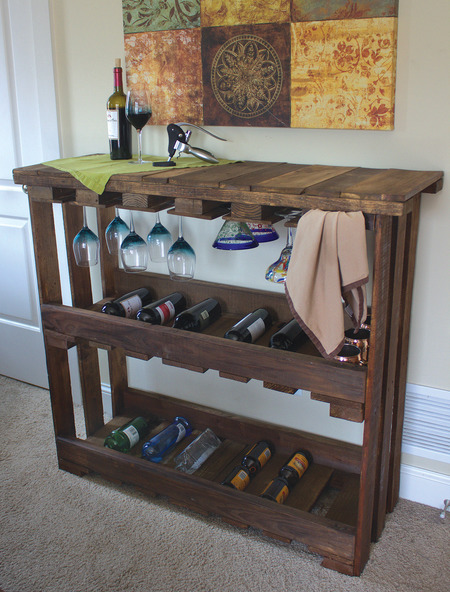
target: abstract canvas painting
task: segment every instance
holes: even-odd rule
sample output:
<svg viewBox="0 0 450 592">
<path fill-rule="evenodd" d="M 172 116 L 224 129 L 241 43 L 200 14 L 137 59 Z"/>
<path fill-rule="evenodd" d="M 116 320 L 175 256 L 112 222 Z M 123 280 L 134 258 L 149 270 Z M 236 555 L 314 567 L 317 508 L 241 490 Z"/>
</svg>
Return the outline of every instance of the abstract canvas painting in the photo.
<svg viewBox="0 0 450 592">
<path fill-rule="evenodd" d="M 127 81 L 128 87 L 139 82 L 147 83 L 152 95 L 153 123 L 163 125 L 177 121 L 186 121 L 201 125 L 391 130 L 394 124 L 398 0 L 275 0 L 269 3 L 265 0 L 122 0 Z"/>
</svg>

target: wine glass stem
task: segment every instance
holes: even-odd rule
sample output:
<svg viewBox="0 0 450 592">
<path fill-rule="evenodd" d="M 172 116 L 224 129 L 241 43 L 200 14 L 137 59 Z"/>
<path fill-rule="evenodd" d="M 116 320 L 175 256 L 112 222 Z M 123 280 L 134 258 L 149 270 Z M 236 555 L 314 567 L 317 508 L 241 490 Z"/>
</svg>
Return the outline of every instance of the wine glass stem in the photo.
<svg viewBox="0 0 450 592">
<path fill-rule="evenodd" d="M 87 227 L 87 211 L 86 206 L 83 206 L 83 227 Z"/>
<path fill-rule="evenodd" d="M 288 228 L 287 238 L 286 247 L 292 246 L 293 244 L 293 238 L 292 229 L 293 228 L 289 227 Z"/>
<path fill-rule="evenodd" d="M 182 221 L 182 216 L 179 216 L 179 239 L 183 238 Z"/>
<path fill-rule="evenodd" d="M 130 233 L 134 233 L 135 231 L 133 215 L 132 211 L 130 209 Z"/>
<path fill-rule="evenodd" d="M 142 164 L 142 129 L 138 130 L 138 160 L 139 164 Z"/>
</svg>

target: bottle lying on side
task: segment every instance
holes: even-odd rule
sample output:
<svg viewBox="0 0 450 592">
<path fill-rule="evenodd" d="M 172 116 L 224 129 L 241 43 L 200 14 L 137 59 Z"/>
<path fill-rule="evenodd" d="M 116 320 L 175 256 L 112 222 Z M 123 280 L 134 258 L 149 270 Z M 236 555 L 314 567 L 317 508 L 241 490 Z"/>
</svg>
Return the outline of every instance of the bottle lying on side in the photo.
<svg viewBox="0 0 450 592">
<path fill-rule="evenodd" d="M 136 316 L 137 320 L 151 324 L 158 325 L 165 325 L 170 323 L 186 306 L 186 301 L 185 296 L 178 292 L 175 292 L 143 307 L 138 311 Z"/>
<path fill-rule="evenodd" d="M 270 342 L 270 347 L 272 348 L 290 351 L 295 351 L 300 344 L 308 338 L 306 334 L 295 319 L 293 319 L 285 324 L 282 328 L 272 335 Z"/>
<path fill-rule="evenodd" d="M 212 298 L 208 298 L 186 310 L 180 313 L 175 319 L 173 326 L 175 328 L 181 329 L 194 332 L 201 332 L 218 319 L 221 315 L 221 307 L 218 301 Z"/>
<path fill-rule="evenodd" d="M 260 308 L 248 314 L 226 332 L 224 336 L 227 339 L 250 343 L 254 343 L 258 339 L 270 328 L 272 321 L 270 313 L 265 308 Z"/>
<path fill-rule="evenodd" d="M 188 436 L 192 433 L 192 427 L 189 421 L 183 417 L 177 416 L 170 425 L 144 443 L 142 447 L 142 457 L 152 462 L 158 463 L 162 461 L 163 457 L 179 442 L 184 438 Z"/>
<path fill-rule="evenodd" d="M 148 430 L 149 426 L 148 422 L 142 417 L 136 417 L 110 433 L 106 438 L 104 442 L 105 447 L 123 452 L 127 452 L 140 441 L 139 440 L 145 436 Z"/>
<path fill-rule="evenodd" d="M 151 303 L 152 298 L 150 292 L 145 288 L 140 288 L 105 303 L 102 308 L 101 312 L 111 315 L 129 318 L 134 318 L 139 310 L 144 306 Z"/>
</svg>

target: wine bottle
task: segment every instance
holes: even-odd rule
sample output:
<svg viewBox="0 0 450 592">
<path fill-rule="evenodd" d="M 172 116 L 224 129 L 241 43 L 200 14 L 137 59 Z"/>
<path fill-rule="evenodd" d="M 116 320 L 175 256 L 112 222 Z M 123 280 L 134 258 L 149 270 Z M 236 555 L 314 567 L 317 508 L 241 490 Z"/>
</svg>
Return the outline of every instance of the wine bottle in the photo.
<svg viewBox="0 0 450 592">
<path fill-rule="evenodd" d="M 253 343 L 262 336 L 272 323 L 271 315 L 265 308 L 260 308 L 247 315 L 237 323 L 229 330 L 225 333 L 224 337 L 232 340 L 250 343 Z"/>
<path fill-rule="evenodd" d="M 167 324 L 179 313 L 185 308 L 186 304 L 185 298 L 180 292 L 175 292 L 167 296 L 145 306 L 138 311 L 136 318 L 141 321 L 156 325 L 162 325 Z"/>
<path fill-rule="evenodd" d="M 245 467 L 250 471 L 251 477 L 255 476 L 265 465 L 271 457 L 274 451 L 274 447 L 271 442 L 263 440 L 256 443 L 247 451 L 240 464 Z"/>
<path fill-rule="evenodd" d="M 142 307 L 151 302 L 151 296 L 149 291 L 145 288 L 139 288 L 116 299 L 106 302 L 102 307 L 101 312 L 112 315 L 129 318 L 133 318 Z"/>
<path fill-rule="evenodd" d="M 109 98 L 107 102 L 107 114 L 108 134 L 110 150 L 110 158 L 113 160 L 128 159 L 132 157 L 131 130 L 131 124 L 127 119 L 125 113 L 126 96 L 123 91 L 122 71 L 120 59 L 116 59 L 114 71 L 114 92 Z"/>
<path fill-rule="evenodd" d="M 184 438 L 190 435 L 192 431 L 192 427 L 188 420 L 181 416 L 177 416 L 170 425 L 154 436 L 149 440 L 143 444 L 142 451 L 142 457 L 152 462 L 159 463 L 166 454 L 180 441 Z"/>
<path fill-rule="evenodd" d="M 313 461 L 312 455 L 307 450 L 298 450 L 293 454 L 285 465 L 279 470 L 279 477 L 285 479 L 290 489 L 296 484 Z"/>
<path fill-rule="evenodd" d="M 295 350 L 302 340 L 306 339 L 306 334 L 295 319 L 293 319 L 285 324 L 282 328 L 272 335 L 270 342 L 270 347 L 272 348 L 293 351 Z"/>
<path fill-rule="evenodd" d="M 144 437 L 148 429 L 148 422 L 142 417 L 137 417 L 132 420 L 122 425 L 121 427 L 114 430 L 107 436 L 104 442 L 104 446 L 116 450 L 123 452 L 127 452 L 143 437 Z"/>
<path fill-rule="evenodd" d="M 221 307 L 218 301 L 212 298 L 209 298 L 180 313 L 175 319 L 173 327 L 189 331 L 198 332 L 202 331 L 219 318 L 221 314 Z"/>
</svg>

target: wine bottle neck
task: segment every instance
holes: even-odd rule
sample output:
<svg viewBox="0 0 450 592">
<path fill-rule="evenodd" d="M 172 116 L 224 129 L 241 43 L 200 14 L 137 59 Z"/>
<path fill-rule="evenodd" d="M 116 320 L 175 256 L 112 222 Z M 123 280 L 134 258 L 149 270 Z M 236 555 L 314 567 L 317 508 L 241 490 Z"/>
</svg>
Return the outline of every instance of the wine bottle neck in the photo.
<svg viewBox="0 0 450 592">
<path fill-rule="evenodd" d="M 116 67 L 115 69 L 114 67 L 114 90 L 117 91 L 123 91 L 122 69 L 123 68 L 119 67 L 121 68 Z"/>
</svg>

